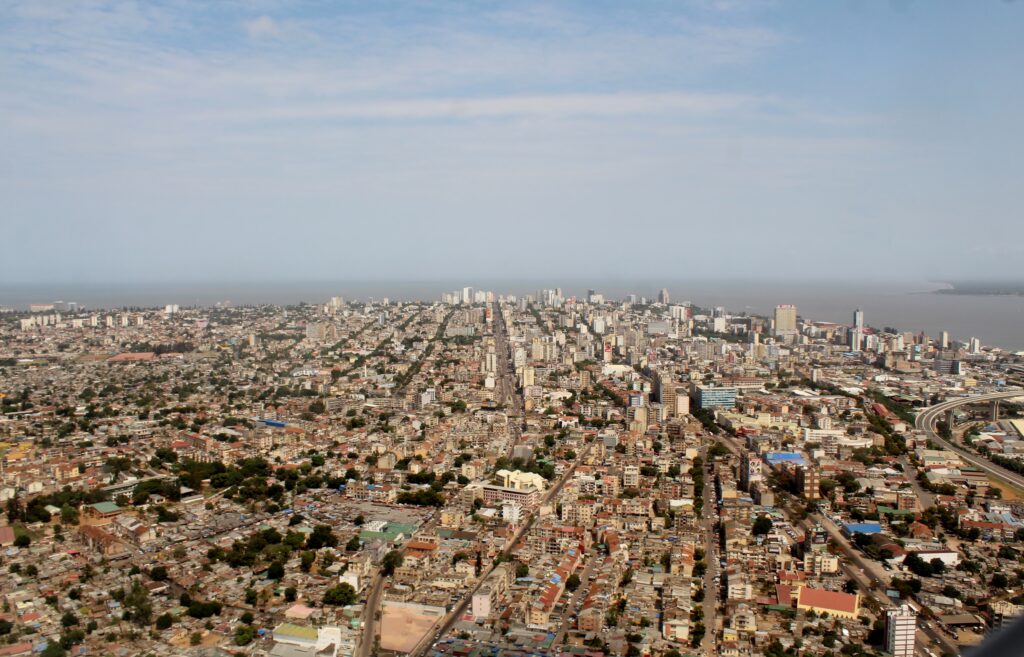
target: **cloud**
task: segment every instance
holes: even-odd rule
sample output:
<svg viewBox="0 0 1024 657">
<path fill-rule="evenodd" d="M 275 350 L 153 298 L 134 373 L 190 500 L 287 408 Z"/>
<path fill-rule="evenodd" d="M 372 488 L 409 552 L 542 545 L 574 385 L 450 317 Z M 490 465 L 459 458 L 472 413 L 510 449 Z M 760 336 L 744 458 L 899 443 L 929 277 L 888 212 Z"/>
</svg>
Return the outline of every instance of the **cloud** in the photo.
<svg viewBox="0 0 1024 657">
<path fill-rule="evenodd" d="M 248 20 L 243 22 L 243 26 L 251 39 L 256 39 L 273 38 L 279 36 L 281 32 L 280 27 L 276 21 L 267 15 L 263 15 L 254 19 Z"/>
<path fill-rule="evenodd" d="M 670 92 L 666 93 L 631 93 L 514 95 L 482 97 L 417 98 L 393 100 L 311 103 L 303 103 L 253 109 L 233 109 L 197 114 L 194 118 L 279 121 L 304 120 L 349 120 L 382 119 L 388 120 L 481 119 L 527 117 L 550 118 L 591 117 L 621 117 L 658 114 L 712 115 L 754 107 L 767 102 L 763 99 L 739 94 Z"/>
</svg>

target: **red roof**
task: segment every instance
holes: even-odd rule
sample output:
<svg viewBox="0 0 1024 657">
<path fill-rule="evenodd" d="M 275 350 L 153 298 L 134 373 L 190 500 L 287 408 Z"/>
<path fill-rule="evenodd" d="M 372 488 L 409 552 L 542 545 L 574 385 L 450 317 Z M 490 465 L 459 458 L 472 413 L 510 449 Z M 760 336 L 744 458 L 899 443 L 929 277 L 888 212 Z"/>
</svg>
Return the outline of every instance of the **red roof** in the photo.
<svg viewBox="0 0 1024 657">
<path fill-rule="evenodd" d="M 798 593 L 798 605 L 811 606 L 819 609 L 832 610 L 852 614 L 856 613 L 858 602 L 858 595 L 806 587 L 802 587 Z"/>
</svg>

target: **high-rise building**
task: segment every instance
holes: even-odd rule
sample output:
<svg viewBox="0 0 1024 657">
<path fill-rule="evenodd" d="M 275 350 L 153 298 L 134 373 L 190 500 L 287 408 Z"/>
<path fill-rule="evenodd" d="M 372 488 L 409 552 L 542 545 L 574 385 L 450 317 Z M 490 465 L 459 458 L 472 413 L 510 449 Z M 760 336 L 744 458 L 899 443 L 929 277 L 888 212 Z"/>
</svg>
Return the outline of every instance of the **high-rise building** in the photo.
<svg viewBox="0 0 1024 657">
<path fill-rule="evenodd" d="M 944 350 L 949 348 L 949 344 L 950 340 L 948 331 L 942 331 L 940 335 L 940 348 Z"/>
<path fill-rule="evenodd" d="M 886 651 L 895 657 L 913 657 L 915 650 L 916 626 L 916 614 L 909 605 L 902 605 L 895 609 L 891 609 L 886 612 Z"/>
<path fill-rule="evenodd" d="M 864 312 L 859 308 L 854 311 L 853 316 L 853 327 L 856 329 L 864 329 Z"/>
<path fill-rule="evenodd" d="M 670 297 L 669 292 L 667 288 L 662 288 L 659 292 L 658 298 L 658 302 L 662 304 L 668 305 L 670 302 Z"/>
<path fill-rule="evenodd" d="M 657 388 L 658 399 L 664 407 L 666 417 L 675 417 L 677 404 L 677 388 L 670 374 L 664 372 L 660 372 L 655 380 Z"/>
<path fill-rule="evenodd" d="M 761 458 L 748 452 L 744 452 L 741 458 L 740 477 L 740 483 L 742 490 L 749 492 L 752 484 L 759 482 L 763 480 L 762 468 L 763 464 Z"/>
<path fill-rule="evenodd" d="M 817 469 L 809 465 L 803 465 L 797 469 L 797 486 L 800 493 L 805 499 L 812 500 L 820 499 L 820 474 Z"/>
<path fill-rule="evenodd" d="M 783 304 L 776 307 L 774 312 L 775 334 L 778 336 L 791 336 L 796 334 L 797 318 L 797 310 L 795 305 L 789 304 Z"/>
</svg>

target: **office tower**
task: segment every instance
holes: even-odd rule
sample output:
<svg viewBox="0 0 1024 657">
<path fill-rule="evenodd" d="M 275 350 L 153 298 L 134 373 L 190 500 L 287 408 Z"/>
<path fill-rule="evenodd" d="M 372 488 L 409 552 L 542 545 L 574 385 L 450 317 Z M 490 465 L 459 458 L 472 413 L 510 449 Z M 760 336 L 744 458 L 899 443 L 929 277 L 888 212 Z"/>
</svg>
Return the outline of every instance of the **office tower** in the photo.
<svg viewBox="0 0 1024 657">
<path fill-rule="evenodd" d="M 980 353 L 981 349 L 981 344 L 979 339 L 975 337 L 971 337 L 969 343 L 969 352 L 972 354 L 976 354 Z"/>
<path fill-rule="evenodd" d="M 790 336 L 796 334 L 796 328 L 797 310 L 795 305 L 789 304 L 783 304 L 776 307 L 774 312 L 775 334 L 779 336 Z"/>
<path fill-rule="evenodd" d="M 670 297 L 669 292 L 667 288 L 662 288 L 659 292 L 658 298 L 658 302 L 666 305 L 670 303 Z"/>
<path fill-rule="evenodd" d="M 942 331 L 940 335 L 940 348 L 944 350 L 949 348 L 949 344 L 950 340 L 948 331 Z"/>
<path fill-rule="evenodd" d="M 855 328 L 848 333 L 848 345 L 852 351 L 860 351 L 862 348 L 862 343 L 863 333 L 859 328 Z"/>
<path fill-rule="evenodd" d="M 909 605 L 902 605 L 895 609 L 891 609 L 886 612 L 886 651 L 895 657 L 913 657 L 915 650 L 916 626 L 916 614 Z"/>
<path fill-rule="evenodd" d="M 697 408 L 702 410 L 714 408 L 730 408 L 735 406 L 738 389 L 734 387 L 717 387 L 699 384 L 692 384 L 690 396 Z"/>
<path fill-rule="evenodd" d="M 864 315 L 862 310 L 858 308 L 854 311 L 853 316 L 853 327 L 858 330 L 863 329 L 864 327 Z"/>
<path fill-rule="evenodd" d="M 665 411 L 666 417 L 674 417 L 676 413 L 677 401 L 677 388 L 670 374 L 662 372 L 658 374 L 655 380 L 657 386 L 658 398 L 664 407 Z"/>
</svg>

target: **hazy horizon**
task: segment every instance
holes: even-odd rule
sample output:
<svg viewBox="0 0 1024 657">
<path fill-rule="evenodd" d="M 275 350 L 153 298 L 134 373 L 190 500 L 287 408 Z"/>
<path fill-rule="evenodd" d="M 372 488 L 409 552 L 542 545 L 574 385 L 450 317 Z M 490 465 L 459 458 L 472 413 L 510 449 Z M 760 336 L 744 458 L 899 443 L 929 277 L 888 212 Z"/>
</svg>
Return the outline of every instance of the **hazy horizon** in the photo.
<svg viewBox="0 0 1024 657">
<path fill-rule="evenodd" d="M 674 302 L 688 301 L 703 307 L 724 306 L 729 312 L 768 315 L 778 303 L 796 303 L 799 314 L 807 320 L 848 323 L 855 308 L 863 309 L 868 325 L 933 334 L 946 329 L 955 338 L 979 337 L 985 343 L 1013 350 L 1024 350 L 1024 335 L 1018 330 L 1024 313 L 1024 296 L 931 294 L 940 285 L 927 281 L 879 282 L 851 281 L 756 281 L 643 279 L 617 280 L 555 278 L 540 280 L 491 280 L 469 277 L 461 279 L 426 281 L 278 281 L 274 282 L 169 284 L 129 283 L 109 285 L 81 284 L 0 284 L 0 304 L 24 308 L 31 303 L 47 303 L 59 300 L 80 302 L 91 308 L 158 307 L 171 303 L 187 306 L 208 306 L 227 301 L 234 305 L 320 303 L 335 295 L 351 300 L 388 297 L 395 301 L 440 301 L 440 294 L 467 286 L 507 294 L 531 294 L 542 288 L 562 287 L 564 295 L 582 296 L 590 287 L 614 300 L 630 293 L 654 298 L 660 288 L 667 287 Z"/>
</svg>

